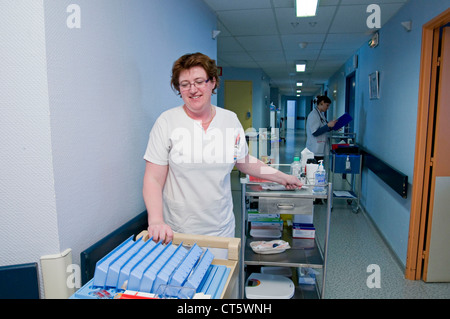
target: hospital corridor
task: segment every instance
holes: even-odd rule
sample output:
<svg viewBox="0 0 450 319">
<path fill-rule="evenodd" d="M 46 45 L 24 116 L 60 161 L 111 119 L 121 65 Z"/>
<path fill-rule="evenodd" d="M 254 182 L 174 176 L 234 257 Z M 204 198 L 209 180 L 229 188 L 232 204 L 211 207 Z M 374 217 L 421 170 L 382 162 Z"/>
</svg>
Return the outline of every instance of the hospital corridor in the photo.
<svg viewBox="0 0 450 319">
<path fill-rule="evenodd" d="M 255 309 L 281 311 L 283 302 L 297 308 L 296 299 L 314 299 L 315 306 L 324 300 L 353 299 L 450 299 L 450 164 L 450 125 L 450 0 L 0 0 L 0 299 L 201 299 L 205 307 L 192 308 L 187 300 L 180 309 L 167 307 L 176 315 L 207 309 L 208 299 L 243 299 L 242 304 L 259 304 Z"/>
</svg>

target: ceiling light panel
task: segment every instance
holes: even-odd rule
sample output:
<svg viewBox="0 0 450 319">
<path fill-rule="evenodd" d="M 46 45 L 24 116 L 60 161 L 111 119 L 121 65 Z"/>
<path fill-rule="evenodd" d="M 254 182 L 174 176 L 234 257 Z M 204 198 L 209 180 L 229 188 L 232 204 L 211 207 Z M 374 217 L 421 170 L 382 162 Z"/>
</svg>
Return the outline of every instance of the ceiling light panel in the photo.
<svg viewBox="0 0 450 319">
<path fill-rule="evenodd" d="M 296 16 L 299 17 L 311 17 L 316 15 L 317 8 L 318 4 L 318 0 L 296 0 Z"/>
</svg>

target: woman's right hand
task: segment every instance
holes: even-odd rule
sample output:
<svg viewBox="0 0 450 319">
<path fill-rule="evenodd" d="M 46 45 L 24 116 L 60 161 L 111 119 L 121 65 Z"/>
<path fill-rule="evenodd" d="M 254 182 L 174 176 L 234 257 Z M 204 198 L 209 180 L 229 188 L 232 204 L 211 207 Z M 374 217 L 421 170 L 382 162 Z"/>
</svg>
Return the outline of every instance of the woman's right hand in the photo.
<svg viewBox="0 0 450 319">
<path fill-rule="evenodd" d="M 151 237 L 153 241 L 157 242 L 162 241 L 167 244 L 168 243 L 173 240 L 173 232 L 170 226 L 164 223 L 164 222 L 161 222 L 157 223 L 150 223 L 148 227 L 148 234 L 150 239 Z"/>
</svg>

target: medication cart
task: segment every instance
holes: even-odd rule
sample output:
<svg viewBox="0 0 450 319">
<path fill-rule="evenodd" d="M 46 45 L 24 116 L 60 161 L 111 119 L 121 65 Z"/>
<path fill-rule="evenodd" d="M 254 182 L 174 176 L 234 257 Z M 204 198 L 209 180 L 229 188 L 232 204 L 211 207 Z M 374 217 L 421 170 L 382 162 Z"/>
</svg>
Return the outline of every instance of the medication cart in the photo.
<svg viewBox="0 0 450 319">
<path fill-rule="evenodd" d="M 260 298 L 301 299 L 311 299 L 324 298 L 325 292 L 326 272 L 329 230 L 330 226 L 332 184 L 325 185 L 326 193 L 316 195 L 313 191 L 313 185 L 305 185 L 302 189 L 292 190 L 273 190 L 265 188 L 267 181 L 257 180 L 248 176 L 241 178 L 242 206 L 241 255 L 241 268 L 240 293 L 242 298 L 258 299 L 251 288 L 254 282 L 262 288 L 264 282 L 268 288 L 260 293 Z M 315 235 L 310 236 L 315 229 L 311 228 L 294 230 L 296 224 L 290 225 L 283 225 L 279 239 L 276 233 L 276 229 L 266 229 L 268 238 L 263 238 L 256 231 L 265 230 L 257 227 L 253 228 L 253 220 L 259 215 L 269 216 L 273 214 L 286 214 L 303 218 L 312 220 L 314 199 L 327 199 L 327 205 L 321 205 L 321 209 L 326 209 L 326 213 L 321 215 L 326 217 L 323 240 L 321 235 L 320 246 Z M 289 248 L 272 254 L 256 253 L 254 246 L 262 241 L 272 243 L 275 238 L 288 244 Z M 287 293 L 278 296 L 277 292 L 289 288 L 289 281 L 285 284 L 286 279 L 276 275 L 269 275 L 275 269 L 276 273 L 291 274 L 291 282 L 294 286 L 291 294 Z M 321 273 L 321 277 L 311 282 L 306 282 L 300 274 L 301 269 Z M 274 166 L 282 171 L 288 171 L 291 165 L 279 164 Z M 280 279 L 274 282 L 270 276 L 276 276 Z M 270 288 L 278 284 L 280 288 Z M 257 213 L 253 209 L 257 204 Z M 276 219 L 271 222 L 276 224 Z"/>
</svg>

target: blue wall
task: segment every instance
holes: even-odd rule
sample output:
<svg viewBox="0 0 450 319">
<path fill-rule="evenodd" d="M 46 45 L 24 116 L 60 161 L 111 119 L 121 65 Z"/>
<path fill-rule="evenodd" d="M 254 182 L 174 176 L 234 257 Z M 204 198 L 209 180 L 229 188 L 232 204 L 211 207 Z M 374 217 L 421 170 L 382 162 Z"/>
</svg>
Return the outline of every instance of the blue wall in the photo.
<svg viewBox="0 0 450 319">
<path fill-rule="evenodd" d="M 422 25 L 426 23 L 448 8 L 449 1 L 431 0 L 411 0 L 379 31 L 380 43 L 378 47 L 371 49 L 365 43 L 357 52 L 359 63 L 356 73 L 356 93 L 355 130 L 357 134 L 357 142 L 371 153 L 396 169 L 407 175 L 410 183 L 407 200 L 402 198 L 370 171 L 364 169 L 362 177 L 362 204 L 401 262 L 406 265 L 406 257 L 408 240 L 411 198 L 411 189 L 414 185 L 413 177 L 420 65 L 421 49 Z M 380 71 L 380 97 L 377 101 L 369 99 L 369 88 L 368 75 L 375 71 Z M 329 87 L 345 88 L 345 78 L 337 74 L 347 74 L 349 62 L 330 79 Z M 412 31 L 406 32 L 400 22 L 412 20 Z M 343 100 L 339 94 L 337 109 L 343 110 Z"/>
</svg>

